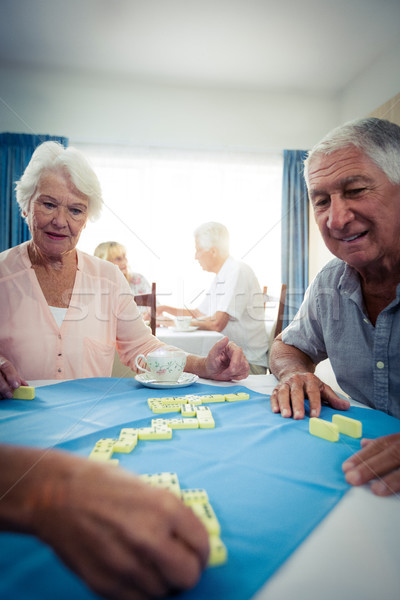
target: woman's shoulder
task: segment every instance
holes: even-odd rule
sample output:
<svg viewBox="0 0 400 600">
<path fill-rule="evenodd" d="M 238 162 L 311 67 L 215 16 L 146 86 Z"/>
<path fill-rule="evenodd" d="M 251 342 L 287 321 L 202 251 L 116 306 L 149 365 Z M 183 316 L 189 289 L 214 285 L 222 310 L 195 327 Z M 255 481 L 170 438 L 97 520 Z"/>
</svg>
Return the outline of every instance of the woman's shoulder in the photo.
<svg viewBox="0 0 400 600">
<path fill-rule="evenodd" d="M 117 281 L 120 277 L 121 273 L 118 267 L 112 263 L 103 259 L 91 255 L 83 251 L 77 250 L 78 262 L 78 269 L 91 276 L 105 278 Z"/>
<path fill-rule="evenodd" d="M 23 243 L 10 248 L 0 253 L 0 275 L 3 277 L 14 274 L 27 269 L 31 266 L 27 248 L 28 242 Z"/>
</svg>

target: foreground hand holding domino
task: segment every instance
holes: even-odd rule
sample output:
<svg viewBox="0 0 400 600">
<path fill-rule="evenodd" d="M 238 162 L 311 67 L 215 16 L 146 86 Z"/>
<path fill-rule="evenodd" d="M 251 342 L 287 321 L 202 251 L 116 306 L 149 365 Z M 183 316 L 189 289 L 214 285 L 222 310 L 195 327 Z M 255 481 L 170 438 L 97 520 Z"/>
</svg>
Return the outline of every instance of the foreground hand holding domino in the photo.
<svg viewBox="0 0 400 600">
<path fill-rule="evenodd" d="M 172 594 L 195 585 L 207 564 L 209 548 L 207 531 L 194 513 L 169 491 L 153 488 L 119 468 L 90 461 L 61 452 L 2 446 L 0 450 L 3 466 L 0 482 L 0 529 L 33 534 L 50 545 L 64 562 L 83 579 L 92 590 L 106 598 L 124 600 L 139 600 Z"/>
</svg>

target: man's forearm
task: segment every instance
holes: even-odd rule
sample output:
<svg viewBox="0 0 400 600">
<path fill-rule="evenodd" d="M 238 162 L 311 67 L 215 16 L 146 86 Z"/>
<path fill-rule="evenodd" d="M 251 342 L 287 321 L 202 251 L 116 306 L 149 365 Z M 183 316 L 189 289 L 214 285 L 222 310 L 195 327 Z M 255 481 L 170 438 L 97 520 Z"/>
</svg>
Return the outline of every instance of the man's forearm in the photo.
<svg viewBox="0 0 400 600">
<path fill-rule="evenodd" d="M 269 365 L 271 371 L 276 378 L 280 380 L 289 375 L 295 373 L 303 373 L 305 372 L 314 373 L 315 369 L 315 365 L 308 355 L 297 348 L 293 346 L 286 344 L 278 337 L 273 343 L 271 348 Z"/>
</svg>

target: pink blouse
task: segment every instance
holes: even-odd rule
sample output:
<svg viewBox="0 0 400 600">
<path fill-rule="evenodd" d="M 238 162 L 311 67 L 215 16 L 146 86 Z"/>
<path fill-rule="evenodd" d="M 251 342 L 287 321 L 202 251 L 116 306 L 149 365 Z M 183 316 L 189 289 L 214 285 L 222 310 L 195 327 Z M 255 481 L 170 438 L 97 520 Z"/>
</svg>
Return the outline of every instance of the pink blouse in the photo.
<svg viewBox="0 0 400 600">
<path fill-rule="evenodd" d="M 58 327 L 44 296 L 29 258 L 27 247 L 29 241 L 0 253 L 0 354 L 11 361 L 22 378 L 28 380 L 51 379 L 69 379 L 93 377 L 106 377 L 111 375 L 115 351 L 117 349 L 122 362 L 135 370 L 134 359 L 140 352 L 145 354 L 163 344 L 154 337 L 143 321 L 134 300 L 128 283 L 118 268 L 113 264 L 77 250 L 78 266 L 71 300 L 61 327 Z"/>
</svg>

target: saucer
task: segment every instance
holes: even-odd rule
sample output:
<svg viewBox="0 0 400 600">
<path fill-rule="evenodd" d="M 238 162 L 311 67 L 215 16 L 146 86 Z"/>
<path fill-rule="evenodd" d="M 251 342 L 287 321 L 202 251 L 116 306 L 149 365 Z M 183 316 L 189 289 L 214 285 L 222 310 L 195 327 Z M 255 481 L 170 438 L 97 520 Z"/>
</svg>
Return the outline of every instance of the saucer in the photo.
<svg viewBox="0 0 400 600">
<path fill-rule="evenodd" d="M 172 330 L 175 332 L 181 332 L 183 333 L 188 332 L 192 332 L 198 329 L 199 328 L 195 326 L 191 326 L 185 329 L 181 329 L 176 327 L 172 327 Z"/>
<path fill-rule="evenodd" d="M 159 381 L 151 378 L 151 375 L 145 374 L 140 374 L 135 376 L 135 380 L 137 381 L 146 387 L 164 389 L 185 387 L 189 386 L 194 383 L 198 380 L 198 376 L 194 374 L 188 373 L 182 373 L 182 374 L 177 381 Z"/>
</svg>

